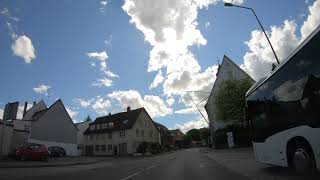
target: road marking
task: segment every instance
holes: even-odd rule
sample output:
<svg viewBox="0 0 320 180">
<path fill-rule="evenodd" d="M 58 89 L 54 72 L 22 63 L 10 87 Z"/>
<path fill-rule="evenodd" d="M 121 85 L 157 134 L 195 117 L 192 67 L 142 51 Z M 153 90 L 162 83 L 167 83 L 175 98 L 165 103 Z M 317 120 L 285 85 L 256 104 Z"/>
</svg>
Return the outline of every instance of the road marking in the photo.
<svg viewBox="0 0 320 180">
<path fill-rule="evenodd" d="M 146 170 L 149 170 L 155 167 L 156 166 L 157 166 L 155 163 L 154 165 L 147 167 Z"/>
<path fill-rule="evenodd" d="M 140 172 L 136 172 L 136 173 L 130 175 L 126 177 L 121 179 L 122 180 L 127 180 L 135 176 L 140 174 Z"/>
</svg>

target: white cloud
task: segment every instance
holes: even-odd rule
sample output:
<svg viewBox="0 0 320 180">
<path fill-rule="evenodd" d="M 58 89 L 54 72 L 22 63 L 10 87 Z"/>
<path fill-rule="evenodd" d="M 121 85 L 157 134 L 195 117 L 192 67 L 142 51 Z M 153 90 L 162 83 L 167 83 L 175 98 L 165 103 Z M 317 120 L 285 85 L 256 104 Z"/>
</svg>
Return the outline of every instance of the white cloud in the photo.
<svg viewBox="0 0 320 180">
<path fill-rule="evenodd" d="M 48 85 L 41 84 L 33 88 L 33 91 L 37 93 L 42 94 L 48 95 L 48 91 L 52 88 Z"/>
<path fill-rule="evenodd" d="M 244 0 L 224 0 L 224 2 L 233 3 L 231 4 L 239 5 L 243 4 Z"/>
<path fill-rule="evenodd" d="M 26 63 L 31 63 L 32 60 L 36 58 L 35 51 L 34 47 L 33 46 L 32 42 L 30 38 L 24 35 L 23 35 L 16 38 L 14 44 L 12 44 L 11 48 L 13 52 L 13 54 L 24 59 Z"/>
<path fill-rule="evenodd" d="M 210 26 L 210 22 L 206 22 L 205 24 L 205 28 L 209 28 Z"/>
<path fill-rule="evenodd" d="M 110 94 L 108 94 L 108 97 L 117 101 L 123 110 L 129 106 L 133 109 L 144 107 L 147 111 L 151 117 L 161 117 L 166 116 L 170 114 L 172 114 L 173 110 L 171 108 L 167 107 L 165 103 L 160 97 L 151 95 L 146 95 L 142 98 L 139 92 L 135 90 L 130 90 L 126 91 L 116 91 Z"/>
<path fill-rule="evenodd" d="M 112 84 L 113 80 L 109 78 L 119 78 L 119 76 L 109 70 L 108 71 L 107 64 L 108 56 L 105 50 L 101 52 L 94 52 L 86 53 L 87 56 L 94 59 L 98 60 L 100 63 L 100 70 L 103 76 L 103 77 L 92 83 L 92 86 L 103 87 L 108 87 L 112 86 Z M 94 67 L 97 65 L 93 62 L 91 62 L 91 66 Z"/>
<path fill-rule="evenodd" d="M 264 34 L 260 30 L 256 30 L 251 33 L 251 39 L 246 42 L 250 50 L 250 51 L 245 54 L 244 59 L 244 64 L 240 66 L 252 77 L 257 80 L 271 73 L 272 63 L 276 63 L 276 60 L 268 43 Z M 271 32 L 267 32 L 269 36 L 271 42 L 281 63 L 297 46 L 299 41 L 295 34 L 296 28 L 296 22 L 292 21 L 285 20 L 283 25 L 279 27 L 273 26 L 271 28 Z"/>
<path fill-rule="evenodd" d="M 306 21 L 305 20 L 301 28 L 301 33 L 302 37 L 301 40 L 304 40 L 318 25 L 319 27 L 320 21 L 320 1 L 318 0 L 316 0 L 313 5 L 309 6 L 309 14 Z"/>
<path fill-rule="evenodd" d="M 166 103 L 170 106 L 172 106 L 174 104 L 175 100 L 175 99 L 171 97 L 172 98 L 168 98 L 166 101 Z"/>
<path fill-rule="evenodd" d="M 271 27 L 271 32 L 267 32 L 273 46 L 281 63 L 297 46 L 300 42 L 306 38 L 320 23 L 320 13 L 318 13 L 320 10 L 320 1 L 315 1 L 309 8 L 309 14 L 307 18 L 303 23 L 300 30 L 301 34 L 300 39 L 296 34 L 296 28 L 297 26 L 294 20 L 291 21 L 285 20 L 282 26 L 278 27 L 274 26 Z M 271 70 L 272 63 L 276 63 L 274 56 L 268 43 L 264 35 L 261 31 L 256 30 L 251 33 L 251 39 L 246 43 L 248 46 L 250 51 L 245 54 L 244 58 L 244 62 L 241 66 L 244 70 L 250 74 L 253 78 L 257 80 L 261 78 L 270 74 Z"/>
<path fill-rule="evenodd" d="M 93 100 L 91 99 L 87 100 L 79 98 L 80 99 L 75 99 L 74 101 L 78 102 L 80 106 L 85 108 L 90 106 Z"/>
<path fill-rule="evenodd" d="M 104 71 L 105 75 L 112 78 L 118 78 L 120 77 L 116 74 L 112 72 L 107 70 L 108 71 Z"/>
<path fill-rule="evenodd" d="M 11 15 L 11 13 L 10 13 L 8 8 L 5 8 L 1 10 L 0 13 L 2 15 L 3 15 L 8 19 L 13 21 L 17 21 L 16 22 L 20 20 L 20 19 L 16 17 Z"/>
<path fill-rule="evenodd" d="M 111 102 L 110 101 L 99 96 L 98 96 L 94 102 L 92 104 L 92 108 L 99 114 L 106 114 L 108 112 L 108 108 L 112 107 L 111 106 Z"/>
<path fill-rule="evenodd" d="M 186 133 L 188 130 L 193 129 L 199 129 L 204 127 L 208 127 L 208 123 L 201 117 L 199 116 L 197 119 L 189 121 L 181 125 L 177 124 L 175 125 L 175 129 L 177 128 L 181 130 L 182 132 Z"/>
<path fill-rule="evenodd" d="M 158 71 L 158 74 L 150 86 L 150 90 L 163 82 L 163 91 L 166 96 L 170 97 L 174 95 L 183 96 L 188 91 L 198 91 L 196 90 L 206 91 L 210 90 L 215 79 L 217 66 L 208 67 L 205 71 L 201 71 L 201 68 L 197 60 L 189 49 L 192 46 L 197 46 L 206 45 L 207 41 L 202 35 L 198 28 L 197 16 L 199 10 L 222 1 L 218 0 L 178 0 L 174 1 L 168 0 L 159 0 L 155 1 L 143 0 L 126 0 L 122 8 L 130 17 L 130 23 L 134 24 L 136 28 L 144 34 L 145 39 L 152 47 L 149 57 L 148 71 Z M 200 99 L 200 94 L 198 98 Z"/>
<path fill-rule="evenodd" d="M 96 82 L 92 83 L 92 86 L 103 87 L 103 86 L 108 87 L 112 86 L 112 83 L 113 81 L 107 78 L 101 78 L 103 79 L 98 79 Z"/>
<path fill-rule="evenodd" d="M 74 120 L 79 112 L 76 111 L 69 107 L 66 107 L 66 109 L 68 113 L 72 120 L 73 119 Z"/>
<path fill-rule="evenodd" d="M 149 89 L 151 89 L 155 88 L 164 81 L 164 78 L 161 70 L 160 69 L 156 76 L 154 80 L 150 86 L 149 85 Z"/>
<path fill-rule="evenodd" d="M 198 111 L 196 107 L 190 107 L 188 108 L 177 110 L 173 113 L 177 114 L 188 114 L 197 113 Z"/>
<path fill-rule="evenodd" d="M 105 62 L 108 58 L 108 56 L 106 52 L 107 51 L 103 51 L 101 52 L 94 52 L 86 53 L 87 56 L 91 58 L 96 59 L 103 62 L 104 60 Z"/>
<path fill-rule="evenodd" d="M 108 4 L 109 4 L 108 0 L 101 0 L 100 3 L 100 11 L 103 12 L 105 11 Z"/>
</svg>

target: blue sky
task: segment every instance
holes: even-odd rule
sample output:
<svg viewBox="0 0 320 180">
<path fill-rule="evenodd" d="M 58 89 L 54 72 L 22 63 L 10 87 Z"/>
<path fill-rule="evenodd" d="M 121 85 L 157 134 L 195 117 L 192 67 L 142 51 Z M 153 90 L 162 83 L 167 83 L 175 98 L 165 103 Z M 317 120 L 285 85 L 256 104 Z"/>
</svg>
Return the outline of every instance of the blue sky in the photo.
<svg viewBox="0 0 320 180">
<path fill-rule="evenodd" d="M 49 105 L 60 97 L 75 121 L 82 121 L 88 114 L 93 118 L 106 114 L 119 112 L 129 106 L 136 108 L 144 105 L 154 119 L 170 128 L 179 128 L 185 130 L 206 125 L 192 105 L 185 91 L 209 91 L 215 79 L 217 60 L 221 60 L 224 54 L 228 56 L 256 79 L 267 74 L 266 65 L 270 65 L 274 60 L 254 17 L 249 11 L 236 8 L 225 8 L 220 0 L 203 1 L 199 0 L 187 1 L 178 0 L 175 4 L 167 0 L 152 1 L 144 0 L 106 1 L 66 0 L 62 1 L 18 0 L 1 0 L 0 5 L 0 74 L 2 81 L 0 101 L 0 110 L 8 102 L 19 101 L 21 105 L 26 101 L 38 101 L 42 99 Z M 268 1 L 240 0 L 233 0 L 233 2 L 254 8 L 266 29 L 279 56 L 283 58 L 297 46 L 301 41 L 319 22 L 319 2 L 299 0 Z M 196 101 L 203 99 L 207 94 L 191 94 Z M 158 73 L 157 83 L 153 81 Z M 154 88 L 149 88 L 153 82 Z"/>
</svg>

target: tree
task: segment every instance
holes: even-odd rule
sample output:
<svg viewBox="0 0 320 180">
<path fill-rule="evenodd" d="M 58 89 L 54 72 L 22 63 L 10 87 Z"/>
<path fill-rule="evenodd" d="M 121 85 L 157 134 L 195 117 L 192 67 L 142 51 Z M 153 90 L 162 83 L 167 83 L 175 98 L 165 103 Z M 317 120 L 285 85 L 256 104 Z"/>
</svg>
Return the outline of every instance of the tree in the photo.
<svg viewBox="0 0 320 180">
<path fill-rule="evenodd" d="M 189 130 L 186 134 L 186 136 L 190 136 L 193 141 L 200 141 L 201 139 L 200 133 L 199 129 L 193 129 Z"/>
<path fill-rule="evenodd" d="M 239 80 L 235 79 L 231 79 L 225 81 L 220 84 L 216 94 L 215 97 L 215 102 L 217 119 L 221 120 L 226 122 L 231 120 L 234 121 L 242 122 L 243 118 L 243 110 L 245 106 L 245 95 L 246 93 L 252 85 L 253 84 L 251 80 L 247 79 Z"/>
<path fill-rule="evenodd" d="M 198 131 L 200 131 L 200 136 L 202 140 L 206 140 L 206 142 L 209 138 L 211 134 L 211 133 L 209 128 L 202 128 Z"/>
</svg>

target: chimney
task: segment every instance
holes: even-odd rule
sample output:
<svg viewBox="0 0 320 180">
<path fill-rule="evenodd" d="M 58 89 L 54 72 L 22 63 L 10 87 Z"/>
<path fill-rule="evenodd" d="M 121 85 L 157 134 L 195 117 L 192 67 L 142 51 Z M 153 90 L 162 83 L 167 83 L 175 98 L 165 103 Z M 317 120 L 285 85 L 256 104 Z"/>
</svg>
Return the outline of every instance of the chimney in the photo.
<svg viewBox="0 0 320 180">
<path fill-rule="evenodd" d="M 131 111 L 130 110 L 130 106 L 127 107 L 127 112 Z"/>
<path fill-rule="evenodd" d="M 108 115 L 111 116 L 111 112 L 110 111 Z"/>
<path fill-rule="evenodd" d="M 33 106 L 35 106 L 37 102 L 35 100 L 33 103 Z"/>
<path fill-rule="evenodd" d="M 26 101 L 24 106 L 23 117 L 25 116 L 27 109 L 28 102 Z"/>
</svg>

